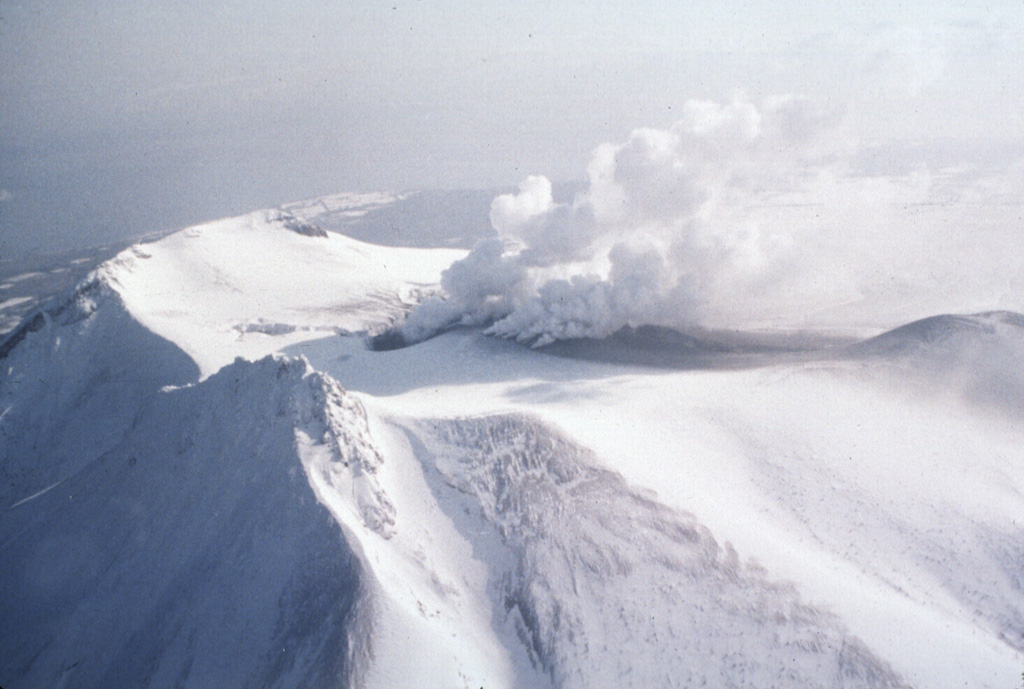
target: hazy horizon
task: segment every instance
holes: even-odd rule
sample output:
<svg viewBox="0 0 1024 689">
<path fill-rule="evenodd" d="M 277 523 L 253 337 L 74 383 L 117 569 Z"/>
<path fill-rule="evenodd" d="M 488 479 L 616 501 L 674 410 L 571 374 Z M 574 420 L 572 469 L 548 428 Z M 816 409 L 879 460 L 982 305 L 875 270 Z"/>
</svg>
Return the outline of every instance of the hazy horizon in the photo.
<svg viewBox="0 0 1024 689">
<path fill-rule="evenodd" d="M 624 8 L 608 2 L 573 8 L 536 3 L 302 2 L 281 6 L 269 3 L 109 3 L 102 6 L 72 2 L 0 3 L 0 218 L 0 258 L 84 246 L 337 191 L 513 187 L 533 173 L 557 180 L 584 180 L 592 151 L 602 143 L 622 141 L 637 127 L 670 128 L 688 100 L 729 101 L 739 95 L 756 103 L 778 94 L 805 97 L 831 116 L 836 133 L 858 150 L 854 159 L 878 172 L 962 166 L 1003 168 L 1024 156 L 1024 84 L 1014 76 L 1024 72 L 1024 8 L 1015 3 L 962 6 L 955 3 L 829 4 L 794 2 L 751 7 L 731 1 L 691 8 L 650 1 Z"/>
</svg>

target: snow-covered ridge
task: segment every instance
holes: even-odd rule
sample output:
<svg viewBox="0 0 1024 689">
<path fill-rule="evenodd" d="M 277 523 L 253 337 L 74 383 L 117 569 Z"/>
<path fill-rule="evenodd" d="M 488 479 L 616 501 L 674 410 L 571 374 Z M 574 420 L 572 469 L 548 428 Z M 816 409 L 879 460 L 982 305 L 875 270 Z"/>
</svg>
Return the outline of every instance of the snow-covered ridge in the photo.
<svg viewBox="0 0 1024 689">
<path fill-rule="evenodd" d="M 987 409 L 996 409 L 1017 419 L 1024 411 L 1024 315 L 1008 310 L 961 315 L 940 315 L 913 322 L 851 346 L 846 351 L 856 359 L 879 362 L 887 366 L 897 366 L 916 373 L 922 385 L 943 388 L 950 394 L 964 398 Z"/>
<path fill-rule="evenodd" d="M 851 348 L 857 354 L 876 355 L 912 354 L 930 347 L 934 349 L 945 347 L 950 350 L 963 347 L 971 340 L 991 336 L 1010 338 L 1024 338 L 1024 315 L 1010 311 L 994 311 L 965 315 L 945 314 L 922 319 L 899 327 L 867 340 Z"/>
<path fill-rule="evenodd" d="M 459 687 L 824 686 L 1004 687 L 1024 663 L 1024 587 L 1019 576 L 1024 504 L 1024 442 L 1019 423 L 1024 395 L 1024 330 L 1016 313 L 930 318 L 857 345 L 799 333 L 684 333 L 642 326 L 605 339 L 538 351 L 462 326 L 404 350 L 372 351 L 366 343 L 429 294 L 459 251 L 387 248 L 305 229 L 303 215 L 270 210 L 198 226 L 119 253 L 71 292 L 28 320 L 0 347 L 0 557 L 12 564 L 1 575 L 0 646 L 0 686 L 357 686 L 371 689 L 428 684 Z"/>
<path fill-rule="evenodd" d="M 120 294 L 132 316 L 155 333 L 178 344 L 199 366 L 205 377 L 241 355 L 252 360 L 309 337 L 329 337 L 341 332 L 363 332 L 388 326 L 435 286 L 442 269 L 464 253 L 456 250 L 395 249 L 371 245 L 333 233 L 297 232 L 294 227 L 306 225 L 287 213 L 273 209 L 188 228 L 153 243 L 130 248 L 99 267 L 96 273 Z M 278 332 L 286 337 L 264 337 Z"/>
<path fill-rule="evenodd" d="M 332 382 L 295 359 L 269 358 L 252 363 L 240 360 L 200 383 L 154 391 L 133 410 L 130 425 L 112 445 L 90 453 L 54 485 L 33 494 L 25 480 L 8 481 L 4 487 L 20 499 L 5 506 L 1 545 L 8 562 L 19 563 L 0 574 L 5 595 L 0 603 L 0 638 L 5 639 L 1 669 L 6 683 L 15 686 L 316 686 L 355 685 L 368 651 L 369 619 L 363 601 L 368 584 L 358 556 L 338 526 L 352 518 L 352 528 L 385 528 L 387 502 L 372 477 L 380 456 L 366 436 L 363 410 Z M 332 476 L 332 486 L 359 489 L 363 498 L 343 520 L 332 516 L 317 500 L 304 466 Z M 38 447 L 37 463 L 49 460 L 48 447 Z M 82 426 L 72 409 L 65 421 Z"/>
<path fill-rule="evenodd" d="M 802 604 L 793 588 L 771 582 L 759 568 L 742 564 L 732 546 L 720 547 L 708 530 L 689 515 L 674 512 L 627 486 L 620 476 L 600 468 L 592 454 L 542 424 L 520 414 L 418 422 L 409 427 L 424 456 L 443 477 L 444 487 L 463 497 L 448 503 L 453 517 L 481 551 L 491 552 L 492 569 L 489 587 L 494 600 L 496 624 L 514 629 L 534 665 L 542 669 L 554 687 L 683 686 L 904 687 L 894 672 L 845 631 L 835 618 Z"/>
<path fill-rule="evenodd" d="M 101 268 L 68 296 L 29 322 L 6 352 L 0 390 L 0 549 L 11 566 L 0 572 L 0 640 L 0 676 L 5 686 L 291 686 L 357 685 L 369 658 L 372 577 L 360 562 L 358 539 L 362 534 L 388 535 L 394 510 L 375 477 L 384 457 L 370 437 L 362 404 L 302 359 L 272 355 L 254 362 L 239 359 L 199 382 L 199 369 L 179 348 L 143 327 L 127 308 L 121 295 L 125 265 L 145 258 L 138 249 Z M 321 502 L 324 491 L 336 491 L 346 509 L 330 511 Z"/>
<path fill-rule="evenodd" d="M 354 513 L 350 515 L 336 514 L 342 523 L 355 523 L 352 518 L 356 518 L 367 528 L 388 539 L 393 534 L 395 509 L 377 481 L 377 473 L 384 460 L 370 435 L 365 412 L 360 402 L 344 391 L 338 383 L 325 374 L 313 371 L 306 360 L 286 359 L 264 359 L 263 361 L 279 361 L 278 366 L 295 371 L 299 369 L 308 389 L 312 403 L 296 409 L 296 416 L 299 420 L 296 430 L 297 443 L 313 485 L 323 503 L 334 505 L 342 504 Z M 345 498 L 341 501 L 330 501 L 325 495 L 328 491 Z"/>
<path fill-rule="evenodd" d="M 148 331 L 130 314 L 117 291 L 99 275 L 93 274 L 62 300 L 57 300 L 31 317 L 4 342 L 3 376 L 0 380 L 0 458 L 0 505 L 9 504 L 71 475 L 115 445 L 132 424 L 139 410 L 161 387 L 189 383 L 198 377 L 199 369 L 179 348 Z"/>
</svg>

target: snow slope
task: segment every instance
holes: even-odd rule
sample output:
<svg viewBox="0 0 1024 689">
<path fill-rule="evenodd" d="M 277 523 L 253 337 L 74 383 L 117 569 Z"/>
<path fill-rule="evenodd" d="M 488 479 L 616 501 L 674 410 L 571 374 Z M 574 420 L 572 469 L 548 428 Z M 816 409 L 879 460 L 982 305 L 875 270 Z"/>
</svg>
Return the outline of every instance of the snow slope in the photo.
<svg viewBox="0 0 1024 689">
<path fill-rule="evenodd" d="M 362 243 L 334 233 L 311 237 L 289 229 L 296 218 L 280 211 L 261 211 L 240 217 L 193 227 L 151 244 L 137 245 L 98 269 L 103 279 L 116 286 L 131 313 L 146 327 L 177 344 L 197 362 L 206 377 L 234 359 L 236 353 L 255 359 L 279 348 L 281 343 L 384 327 L 398 317 L 425 290 L 434 288 L 441 270 L 465 253 L 457 250 L 418 250 L 387 248 Z"/>
<path fill-rule="evenodd" d="M 632 485 L 649 490 L 669 509 L 691 512 L 718 540 L 732 543 L 742 558 L 755 557 L 774 576 L 795 582 L 806 600 L 839 614 L 845 625 L 916 687 L 1001 686 L 1014 680 L 1021 662 L 1021 556 L 1024 461 L 1019 417 L 989 416 L 987 408 L 942 386 L 923 387 L 918 371 L 887 361 L 823 360 L 739 368 L 668 371 L 579 362 L 570 364 L 472 333 L 451 333 L 412 348 L 384 353 L 349 352 L 350 358 L 335 365 L 327 353 L 329 342 L 293 347 L 355 389 L 373 393 L 373 406 L 400 418 L 446 417 L 517 412 L 552 423 L 595 452 L 600 464 L 623 475 Z M 456 370 L 440 364 L 444 359 L 459 361 Z"/>
<path fill-rule="evenodd" d="M 796 353 L 771 347 L 740 352 L 669 333 L 616 339 L 613 358 L 564 347 L 555 356 L 460 328 L 404 350 L 368 350 L 367 336 L 391 324 L 436 286 L 441 271 L 464 251 L 375 247 L 318 228 L 283 211 L 263 211 L 196 227 L 126 251 L 101 266 L 64 300 L 30 318 L 0 348 L 0 556 L 11 565 L 0 573 L 0 686 L 721 687 L 1013 687 L 1024 664 L 1024 431 L 1020 423 L 1024 339 L 1014 314 L 940 318 L 937 338 L 934 323 L 908 326 L 850 348 L 822 339 L 823 349 Z"/>
<path fill-rule="evenodd" d="M 140 411 L 131 428 L 117 444 L 40 494 L 28 495 L 6 510 L 3 547 L 6 561 L 20 565 L 4 568 L 0 581 L 7 594 L 0 603 L 0 637 L 4 638 L 4 683 L 13 686 L 333 686 L 356 676 L 364 592 L 357 558 L 327 511 L 318 503 L 306 479 L 294 436 L 295 417 L 312 414 L 319 382 L 298 363 L 266 359 L 254 364 L 239 362 L 199 385 L 157 393 Z"/>
<path fill-rule="evenodd" d="M 329 686 L 356 675 L 363 589 L 357 557 L 340 533 L 338 522 L 318 503 L 302 468 L 313 459 L 295 437 L 301 432 L 331 457 L 355 470 L 363 460 L 364 485 L 377 457 L 369 441 L 355 442 L 353 431 L 366 426 L 361 407 L 298 360 L 237 361 L 202 383 L 174 387 L 199 375 L 195 365 L 170 343 L 155 337 L 127 315 L 117 294 L 95 280 L 8 354 L 2 397 L 4 413 L 0 448 L 4 461 L 0 493 L 5 504 L 0 539 L 6 565 L 0 572 L 0 636 L 3 640 L 2 680 L 6 686 Z M 363 513 L 384 509 L 368 500 Z"/>
<path fill-rule="evenodd" d="M 410 431 L 426 461 L 432 463 L 443 481 L 439 492 L 455 490 L 464 505 L 448 503 L 455 519 L 473 522 L 462 527 L 482 551 L 501 551 L 503 567 L 492 567 L 491 585 L 494 602 L 527 648 L 532 664 L 546 671 L 555 687 L 679 686 L 902 687 L 898 678 L 828 616 L 801 604 L 794 589 L 771 582 L 759 568 L 742 565 L 731 545 L 722 550 L 708 531 L 689 514 L 676 513 L 628 487 L 619 475 L 601 468 L 588 452 L 526 416 L 501 415 L 420 423 Z"/>
</svg>

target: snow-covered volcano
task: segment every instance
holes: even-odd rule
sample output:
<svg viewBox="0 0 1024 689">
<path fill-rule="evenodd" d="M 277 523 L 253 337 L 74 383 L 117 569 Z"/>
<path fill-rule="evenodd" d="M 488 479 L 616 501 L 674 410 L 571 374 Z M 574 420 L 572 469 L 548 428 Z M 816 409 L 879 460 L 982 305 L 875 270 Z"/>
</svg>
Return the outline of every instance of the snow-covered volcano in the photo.
<svg viewBox="0 0 1024 689">
<path fill-rule="evenodd" d="M 864 342 L 782 335 L 629 330 L 605 342 L 536 350 L 459 326 L 414 346 L 374 352 L 367 343 L 436 291 L 441 273 L 465 250 L 375 246 L 317 227 L 311 202 L 198 226 L 122 252 L 10 334 L 0 352 L 0 686 L 10 687 L 903 687 L 1014 687 L 1024 667 L 1024 337 L 1019 314 L 946 316 L 901 327 Z M 390 198 L 333 197 L 320 205 L 335 218 L 350 218 L 391 202 Z"/>
</svg>

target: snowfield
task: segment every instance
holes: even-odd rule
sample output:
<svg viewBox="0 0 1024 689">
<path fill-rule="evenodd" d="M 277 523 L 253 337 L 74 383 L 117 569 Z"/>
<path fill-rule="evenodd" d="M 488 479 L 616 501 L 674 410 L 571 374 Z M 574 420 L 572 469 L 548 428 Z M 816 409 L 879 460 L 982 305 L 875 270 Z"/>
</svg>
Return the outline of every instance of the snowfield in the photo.
<svg viewBox="0 0 1024 689">
<path fill-rule="evenodd" d="M 1024 316 L 1008 311 L 933 316 L 863 338 L 691 333 L 638 329 L 617 337 L 533 349 L 461 326 L 409 347 L 375 352 L 367 344 L 437 291 L 441 273 L 466 250 L 376 246 L 318 227 L 315 209 L 340 229 L 395 202 L 397 197 L 344 195 L 196 226 L 122 252 L 93 271 L 71 293 L 26 317 L 0 346 L 0 685 L 6 687 L 462 687 L 466 688 L 885 687 L 1008 689 L 1020 685 L 1024 654 Z"/>
</svg>

